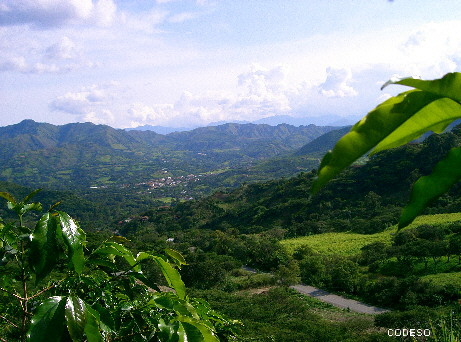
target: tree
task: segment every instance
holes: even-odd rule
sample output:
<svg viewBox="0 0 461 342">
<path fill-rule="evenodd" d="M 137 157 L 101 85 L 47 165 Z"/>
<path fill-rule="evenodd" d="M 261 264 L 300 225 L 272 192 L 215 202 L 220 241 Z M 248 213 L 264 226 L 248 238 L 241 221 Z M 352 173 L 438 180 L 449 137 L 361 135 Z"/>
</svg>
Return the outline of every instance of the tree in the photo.
<svg viewBox="0 0 461 342">
<path fill-rule="evenodd" d="M 402 93 L 387 100 L 368 113 L 364 118 L 353 126 L 350 131 L 337 142 L 332 151 L 328 152 L 323 158 L 318 172 L 318 176 L 312 187 L 312 192 L 316 193 L 343 170 L 359 158 L 371 150 L 371 155 L 387 149 L 403 145 L 419 137 L 429 131 L 441 133 L 455 120 L 461 118 L 461 73 L 448 73 L 443 78 L 430 81 L 412 78 L 393 79 L 384 84 L 383 88 L 391 84 L 397 84 L 412 87 L 413 89 Z M 399 227 L 404 227 L 411 223 L 431 201 L 447 191 L 455 183 L 461 178 L 461 147 L 453 147 L 448 153 L 446 157 L 438 162 L 430 175 L 419 178 L 413 186 L 410 201 L 403 211 L 400 218 Z"/>
<path fill-rule="evenodd" d="M 9 193 L 0 192 L 0 196 L 8 201 L 8 208 L 15 212 L 19 219 L 9 222 L 0 218 L 0 341 L 10 340 L 38 342 L 43 341 L 145 341 L 218 341 L 221 335 L 224 340 L 233 334 L 233 323 L 211 309 L 205 301 L 189 298 L 177 268 L 186 264 L 182 254 L 167 248 L 162 255 L 142 252 L 135 255 L 123 244 L 128 240 L 119 236 L 111 236 L 89 252 L 86 248 L 86 234 L 68 214 L 57 210 L 55 204 L 34 223 L 23 216 L 34 211 L 42 211 L 42 204 L 30 200 L 39 191 L 34 191 L 19 202 Z M 158 285 L 144 275 L 141 270 L 146 262 L 153 262 L 160 270 L 171 291 L 163 292 Z"/>
</svg>

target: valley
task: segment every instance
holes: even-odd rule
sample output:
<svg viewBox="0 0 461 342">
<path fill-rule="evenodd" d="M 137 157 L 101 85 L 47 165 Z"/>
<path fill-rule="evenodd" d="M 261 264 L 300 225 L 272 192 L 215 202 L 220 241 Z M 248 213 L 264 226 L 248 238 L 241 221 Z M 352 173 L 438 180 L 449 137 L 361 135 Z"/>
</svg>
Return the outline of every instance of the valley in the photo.
<svg viewBox="0 0 461 342">
<path fill-rule="evenodd" d="M 244 323 L 238 330 L 242 341 L 295 341 L 302 334 L 307 341 L 392 341 L 385 330 L 411 323 L 416 328 L 426 328 L 435 322 L 444 322 L 451 312 L 461 312 L 457 299 L 461 290 L 459 256 L 461 187 L 457 186 L 436 201 L 410 226 L 397 233 L 396 225 L 400 209 L 408 198 L 409 185 L 416 176 L 429 172 L 435 162 L 434 151 L 440 154 L 461 143 L 461 130 L 457 128 L 448 133 L 430 136 L 422 142 L 410 144 L 363 159 L 334 180 L 315 197 L 309 193 L 321 157 L 349 128 L 315 127 L 299 127 L 260 127 L 234 124 L 162 136 L 152 132 L 127 132 L 90 124 L 76 124 L 68 127 L 25 122 L 13 127 L 0 128 L 3 146 L 16 144 L 17 149 L 4 149 L 0 156 L 5 166 L 1 174 L 0 189 L 21 199 L 35 188 L 44 188 L 35 196 L 45 209 L 60 201 L 59 208 L 74 216 L 86 232 L 88 251 L 115 234 L 133 251 L 148 251 L 155 254 L 171 248 L 181 253 L 187 262 L 179 273 L 193 295 L 206 299 L 214 308 Z M 298 294 L 288 287 L 299 282 L 390 310 L 373 317 L 341 310 Z M 142 273 L 149 281 L 167 286 L 156 267 L 148 267 Z M 72 137 L 71 130 L 89 130 L 87 139 Z M 3 205 L 0 216 L 7 221 L 13 218 Z M 241 267 L 246 266 L 259 270 L 256 275 Z M 242 306 L 251 306 L 252 310 L 240 310 Z"/>
</svg>

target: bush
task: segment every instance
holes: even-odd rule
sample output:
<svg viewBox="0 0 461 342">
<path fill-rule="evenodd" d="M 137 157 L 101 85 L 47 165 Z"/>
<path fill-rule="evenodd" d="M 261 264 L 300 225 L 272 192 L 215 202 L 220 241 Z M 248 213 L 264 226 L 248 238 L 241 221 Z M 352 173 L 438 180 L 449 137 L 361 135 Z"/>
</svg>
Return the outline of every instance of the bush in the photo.
<svg viewBox="0 0 461 342">
<path fill-rule="evenodd" d="M 54 205 L 34 224 L 26 224 L 24 218 L 25 213 L 42 210 L 41 203 L 29 201 L 39 191 L 35 191 L 18 203 L 11 194 L 0 192 L 0 196 L 8 200 L 8 208 L 15 212 L 19 219 L 7 222 L 0 219 L 0 254 L 2 258 L 0 266 L 0 310 L 2 314 L 0 322 L 0 340 L 57 342 L 65 340 L 97 342 L 116 338 L 125 341 L 169 341 L 176 340 L 181 336 L 190 341 L 218 341 L 217 336 L 232 336 L 234 324 L 212 310 L 206 302 L 187 297 L 185 287 L 177 269 L 186 263 L 181 254 L 168 248 L 163 255 L 141 252 L 135 255 L 124 245 L 125 237 L 113 236 L 105 240 L 85 256 L 86 234 L 68 214 L 56 210 Z M 142 273 L 142 268 L 147 261 L 155 264 L 161 271 L 171 290 L 163 293 L 156 284 Z"/>
</svg>

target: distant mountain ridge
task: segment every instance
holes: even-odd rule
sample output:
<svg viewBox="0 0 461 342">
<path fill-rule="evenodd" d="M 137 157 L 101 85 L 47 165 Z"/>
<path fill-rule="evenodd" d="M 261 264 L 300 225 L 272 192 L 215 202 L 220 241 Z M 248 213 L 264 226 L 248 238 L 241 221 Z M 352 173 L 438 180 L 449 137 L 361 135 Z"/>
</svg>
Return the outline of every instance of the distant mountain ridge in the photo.
<svg viewBox="0 0 461 342">
<path fill-rule="evenodd" d="M 48 186 L 54 188 L 76 187 L 81 188 L 138 182 L 166 172 L 172 176 L 208 172 L 218 169 L 239 167 L 285 153 L 293 152 L 308 142 L 331 130 L 335 127 L 303 126 L 297 127 L 285 124 L 274 126 L 266 125 L 229 123 L 223 125 L 199 128 L 189 131 L 171 133 L 164 135 L 149 131 L 115 129 L 108 126 L 89 123 L 73 123 L 60 126 L 28 120 L 16 124 L 0 128 L 0 161 L 2 165 L 0 172 L 0 180 L 9 181 L 28 186 Z"/>
<path fill-rule="evenodd" d="M 318 137 L 309 142 L 298 150 L 295 155 L 299 156 L 313 154 L 313 153 L 322 155 L 328 151 L 328 150 L 332 149 L 338 140 L 347 133 L 348 133 L 352 126 L 347 126 L 340 129 L 330 131 L 325 134 Z"/>
<path fill-rule="evenodd" d="M 312 117 L 295 117 L 288 115 L 276 115 L 256 120 L 251 122 L 238 120 L 228 121 L 219 121 L 210 123 L 205 127 L 222 125 L 227 124 L 264 124 L 272 126 L 276 126 L 282 124 L 286 124 L 298 127 L 303 126 L 315 125 L 318 126 L 346 126 L 351 125 L 360 120 L 361 116 L 353 116 L 343 117 L 338 115 L 334 115 L 327 115 Z M 142 130 L 140 131 L 150 130 L 160 134 L 167 134 L 175 132 L 189 131 L 200 127 L 195 126 L 191 127 L 173 127 L 159 126 L 145 125 L 133 128 L 125 128 L 130 131 L 135 130 Z"/>
</svg>

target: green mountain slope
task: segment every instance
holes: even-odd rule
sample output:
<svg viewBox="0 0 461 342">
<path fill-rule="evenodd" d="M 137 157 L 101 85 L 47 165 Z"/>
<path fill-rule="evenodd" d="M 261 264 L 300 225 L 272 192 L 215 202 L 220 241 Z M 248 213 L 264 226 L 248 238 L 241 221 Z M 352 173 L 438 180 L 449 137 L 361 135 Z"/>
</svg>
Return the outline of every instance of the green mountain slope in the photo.
<svg viewBox="0 0 461 342">
<path fill-rule="evenodd" d="M 431 136 L 423 143 L 407 145 L 397 149 L 379 153 L 369 160 L 366 165 L 353 167 L 348 170 L 316 196 L 311 197 L 309 190 L 315 173 L 303 173 L 293 178 L 276 180 L 263 183 L 247 184 L 233 191 L 222 191 L 201 200 L 182 203 L 173 208 L 149 213 L 157 230 L 197 229 L 227 230 L 233 227 L 242 233 L 256 233 L 269 230 L 283 229 L 289 237 L 335 231 L 353 231 L 359 233 L 374 233 L 396 223 L 401 207 L 407 200 L 410 185 L 417 176 L 429 173 L 436 160 L 435 155 L 445 154 L 452 146 L 461 145 L 461 131 L 456 129 L 449 133 Z M 461 201 L 458 195 L 461 187 L 458 187 L 427 210 L 431 213 L 459 211 Z"/>
<path fill-rule="evenodd" d="M 294 154 L 298 156 L 305 155 L 310 155 L 314 154 L 317 155 L 321 155 L 325 154 L 328 150 L 332 149 L 338 140 L 350 130 L 351 126 L 349 126 L 336 130 L 331 131 L 314 139 L 302 147 Z"/>
<path fill-rule="evenodd" d="M 55 189 L 64 189 L 69 188 L 86 189 L 90 187 L 117 186 L 146 182 L 161 175 L 176 177 L 209 172 L 226 168 L 237 168 L 285 153 L 293 151 L 307 142 L 332 129 L 331 127 L 304 126 L 298 127 L 287 125 L 276 126 L 247 124 L 228 124 L 163 135 L 150 131 L 129 131 L 88 123 L 79 123 L 57 126 L 26 120 L 18 124 L 0 128 L 0 161 L 2 165 L 0 172 L 0 180 L 8 181 L 33 187 L 42 186 Z"/>
</svg>

